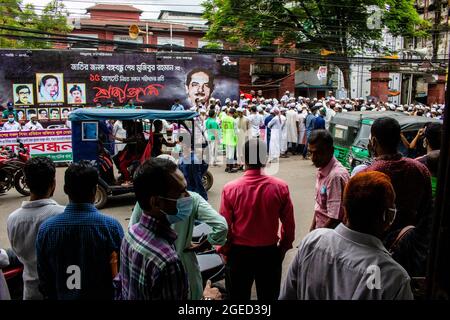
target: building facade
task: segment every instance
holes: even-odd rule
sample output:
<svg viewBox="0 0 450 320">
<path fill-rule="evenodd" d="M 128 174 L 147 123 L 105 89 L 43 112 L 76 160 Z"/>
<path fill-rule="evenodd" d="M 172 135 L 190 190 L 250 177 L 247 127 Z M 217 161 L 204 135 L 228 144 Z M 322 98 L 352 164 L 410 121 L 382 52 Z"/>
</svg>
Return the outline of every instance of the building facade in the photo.
<svg viewBox="0 0 450 320">
<path fill-rule="evenodd" d="M 101 40 L 125 41 L 130 43 L 143 44 L 166 46 L 170 51 L 170 46 L 177 46 L 191 48 L 202 48 L 206 43 L 202 39 L 208 27 L 197 25 L 190 25 L 154 20 L 144 20 L 140 19 L 142 11 L 132 6 L 124 5 L 114 5 L 98 4 L 86 9 L 90 18 L 72 19 L 72 22 L 75 27 L 71 34 L 74 35 L 85 36 Z M 129 37 L 129 27 L 136 24 L 141 32 L 136 40 Z M 99 50 L 112 51 L 116 50 L 120 48 L 109 45 L 105 45 L 98 48 Z M 91 49 L 83 43 L 68 47 L 68 49 Z M 157 49 L 152 48 L 147 51 L 156 51 Z"/>
</svg>

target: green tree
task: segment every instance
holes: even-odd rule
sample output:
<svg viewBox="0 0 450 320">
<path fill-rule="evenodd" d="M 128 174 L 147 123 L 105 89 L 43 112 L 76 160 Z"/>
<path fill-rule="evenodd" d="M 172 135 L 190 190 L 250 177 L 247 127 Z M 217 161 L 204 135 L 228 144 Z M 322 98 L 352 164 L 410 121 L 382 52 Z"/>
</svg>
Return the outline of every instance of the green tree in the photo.
<svg viewBox="0 0 450 320">
<path fill-rule="evenodd" d="M 43 32 L 56 33 L 60 33 L 65 34 L 71 31 L 71 27 L 67 23 L 68 12 L 64 10 L 64 4 L 55 0 L 50 1 L 45 7 L 39 15 L 32 4 L 23 5 L 23 0 L 0 0 L 0 26 L 31 29 Z M 52 48 L 52 43 L 44 40 L 21 38 L 9 38 L 3 35 L 26 36 L 34 35 L 29 33 L 25 32 L 0 29 L 0 47 L 5 48 Z M 51 37 L 47 35 L 36 35 L 34 36 L 43 37 Z"/>
<path fill-rule="evenodd" d="M 262 47 L 276 45 L 281 52 L 302 52 L 319 53 L 323 49 L 334 52 L 333 57 L 334 63 L 343 73 L 345 87 L 350 90 L 350 58 L 369 48 L 381 52 L 388 53 L 386 48 L 381 47 L 382 29 L 387 28 L 393 35 L 409 37 L 425 36 L 429 23 L 420 18 L 414 7 L 414 0 L 299 0 L 295 1 L 283 0 L 206 0 L 203 4 L 205 9 L 203 17 L 209 21 L 209 30 L 204 38 L 211 40 L 222 40 L 236 49 L 255 51 Z"/>
</svg>

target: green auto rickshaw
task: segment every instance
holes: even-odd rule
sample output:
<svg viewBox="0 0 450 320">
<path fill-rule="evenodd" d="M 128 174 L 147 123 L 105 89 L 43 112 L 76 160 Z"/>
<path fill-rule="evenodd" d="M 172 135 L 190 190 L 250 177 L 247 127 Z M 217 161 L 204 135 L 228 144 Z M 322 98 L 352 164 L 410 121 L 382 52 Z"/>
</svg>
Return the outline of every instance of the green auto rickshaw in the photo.
<svg viewBox="0 0 450 320">
<path fill-rule="evenodd" d="M 390 111 L 379 112 L 370 111 L 354 112 L 340 113 L 336 114 L 331 121 L 329 130 L 333 137 L 335 150 L 335 156 L 350 172 L 356 166 L 362 164 L 372 162 L 367 147 L 369 140 L 371 130 L 371 126 L 376 119 L 386 117 L 391 117 L 397 119 L 401 127 L 401 131 L 408 141 L 412 141 L 418 130 L 422 128 L 427 124 L 433 122 L 441 122 L 440 120 L 417 116 L 410 116 L 403 113 Z M 406 156 L 410 156 L 406 147 L 401 143 L 399 146 L 399 151 Z"/>
</svg>

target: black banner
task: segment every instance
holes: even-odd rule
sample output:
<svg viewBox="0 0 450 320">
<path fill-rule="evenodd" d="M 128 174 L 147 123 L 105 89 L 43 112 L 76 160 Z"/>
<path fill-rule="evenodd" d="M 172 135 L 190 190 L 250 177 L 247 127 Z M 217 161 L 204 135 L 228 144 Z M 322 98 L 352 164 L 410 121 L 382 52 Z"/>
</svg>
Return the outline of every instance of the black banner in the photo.
<svg viewBox="0 0 450 320">
<path fill-rule="evenodd" d="M 117 107 L 126 105 L 131 99 L 136 107 L 155 109 L 170 109 L 177 97 L 185 109 L 189 109 L 197 98 L 202 98 L 206 101 L 213 97 L 223 102 L 227 97 L 237 101 L 239 94 L 238 67 L 237 59 L 219 55 L 184 54 L 176 53 L 124 53 L 85 51 L 24 50 L 0 50 L 0 104 L 11 102 L 24 119 L 35 113 L 42 120 L 62 120 L 66 118 L 69 111 L 81 107 L 94 107 L 98 103 L 104 104 L 111 102 Z"/>
</svg>

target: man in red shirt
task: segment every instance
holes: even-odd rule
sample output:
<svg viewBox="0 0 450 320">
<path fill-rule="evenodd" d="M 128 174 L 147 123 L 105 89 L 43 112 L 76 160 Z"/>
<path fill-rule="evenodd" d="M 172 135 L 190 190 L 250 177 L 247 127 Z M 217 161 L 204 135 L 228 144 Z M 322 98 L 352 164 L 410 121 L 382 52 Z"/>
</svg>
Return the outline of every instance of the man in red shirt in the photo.
<svg viewBox="0 0 450 320">
<path fill-rule="evenodd" d="M 227 264 L 228 276 L 227 287 L 231 299 L 250 300 L 252 284 L 255 280 L 258 299 L 263 300 L 277 300 L 280 288 L 282 262 L 286 253 L 292 246 L 295 236 L 295 225 L 292 201 L 291 200 L 288 185 L 282 180 L 262 174 L 262 169 L 266 163 L 267 147 L 263 142 L 257 139 L 251 139 L 245 143 L 245 163 L 246 171 L 243 177 L 237 179 L 225 185 L 222 194 L 220 212 L 226 219 L 229 227 L 229 231 L 227 244 L 222 248 L 227 257 Z"/>
<path fill-rule="evenodd" d="M 396 194 L 396 203 L 397 213 L 396 218 L 389 231 L 388 238 L 394 237 L 403 228 L 410 225 L 416 226 L 424 220 L 430 219 L 429 214 L 432 202 L 431 181 L 430 174 L 427 168 L 422 164 L 415 160 L 404 157 L 396 150 L 401 140 L 400 135 L 400 126 L 397 120 L 388 117 L 376 119 L 371 128 L 371 137 L 368 147 L 375 159 L 372 165 L 367 168 L 366 171 L 378 171 L 387 174 L 390 178 Z M 388 246 L 390 241 L 386 239 Z M 431 225 L 431 222 L 426 224 Z"/>
</svg>

